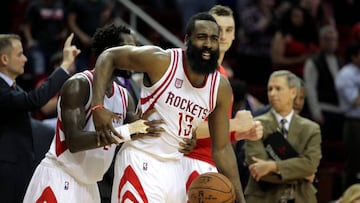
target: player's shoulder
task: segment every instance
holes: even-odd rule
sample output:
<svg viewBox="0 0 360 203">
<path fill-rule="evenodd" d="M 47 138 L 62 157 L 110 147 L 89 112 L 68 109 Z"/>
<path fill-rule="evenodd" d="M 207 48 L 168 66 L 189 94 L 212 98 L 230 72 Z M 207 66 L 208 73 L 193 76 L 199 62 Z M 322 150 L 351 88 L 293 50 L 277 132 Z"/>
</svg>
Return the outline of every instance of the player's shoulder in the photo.
<svg viewBox="0 0 360 203">
<path fill-rule="evenodd" d="M 217 72 L 213 73 L 216 74 L 216 78 L 217 76 L 220 80 L 220 87 L 222 88 L 226 88 L 231 90 L 231 85 L 229 81 L 226 76 L 225 76 L 221 74 L 219 73 L 221 72 Z"/>
<path fill-rule="evenodd" d="M 63 85 L 62 90 L 72 91 L 79 90 L 77 91 L 81 91 L 85 88 L 88 88 L 89 86 L 89 81 L 84 74 L 78 73 L 76 74 L 75 74 L 68 79 L 67 79 Z"/>
<path fill-rule="evenodd" d="M 142 45 L 144 46 L 137 47 L 138 52 L 139 51 L 155 54 L 167 54 L 168 52 L 168 50 L 166 50 L 158 46 L 152 45 Z"/>
<path fill-rule="evenodd" d="M 156 63 L 156 61 L 169 61 L 171 58 L 171 51 L 168 49 L 164 49 L 158 46 L 150 45 L 143 45 L 145 46 L 137 47 L 135 48 L 133 53 L 137 54 L 134 56 L 139 57 L 139 56 L 146 60 L 147 59 L 148 59 Z"/>
<path fill-rule="evenodd" d="M 89 79 L 91 80 L 90 76 L 91 78 L 92 76 L 84 74 L 85 73 L 80 72 L 78 73 L 77 73 L 71 76 L 66 82 L 67 83 L 82 83 L 86 82 L 87 83 Z"/>
<path fill-rule="evenodd" d="M 230 83 L 227 78 L 222 75 L 218 73 L 213 73 L 218 75 L 215 76 L 218 77 L 220 81 L 219 83 L 218 90 L 218 100 L 228 99 L 231 98 L 232 92 L 232 88 L 230 84 Z"/>
</svg>

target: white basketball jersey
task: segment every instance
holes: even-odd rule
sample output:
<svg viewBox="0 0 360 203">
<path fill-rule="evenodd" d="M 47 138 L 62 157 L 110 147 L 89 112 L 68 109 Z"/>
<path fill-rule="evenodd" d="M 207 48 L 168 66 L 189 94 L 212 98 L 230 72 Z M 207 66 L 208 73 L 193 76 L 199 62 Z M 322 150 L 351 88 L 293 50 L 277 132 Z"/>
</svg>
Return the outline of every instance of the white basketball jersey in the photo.
<svg viewBox="0 0 360 203">
<path fill-rule="evenodd" d="M 186 76 L 185 69 L 183 62 L 184 58 L 184 53 L 182 49 L 168 49 L 171 53 L 171 62 L 167 70 L 160 80 L 150 87 L 146 87 L 142 85 L 140 102 L 140 106 L 143 113 L 144 113 L 155 107 L 156 112 L 150 116 L 149 120 L 158 119 L 163 119 L 166 123 L 160 126 L 166 130 L 158 138 L 147 137 L 126 143 L 124 145 L 130 145 L 138 149 L 150 154 L 159 159 L 166 160 L 178 160 L 184 155 L 178 151 L 179 149 L 179 143 L 184 138 L 192 138 L 192 130 L 205 120 L 215 107 L 218 88 L 220 81 L 220 76 L 218 72 L 208 75 L 204 83 L 203 87 L 197 88 L 192 85 Z"/>
<path fill-rule="evenodd" d="M 62 128 L 61 111 L 60 104 L 61 96 L 58 103 L 58 110 L 57 125 L 55 135 L 45 159 L 51 159 L 50 162 L 56 161 L 58 165 L 77 180 L 86 184 L 93 184 L 102 179 L 104 174 L 108 169 L 112 161 L 114 154 L 116 145 L 106 146 L 99 148 L 73 153 L 70 152 L 65 143 L 65 136 Z M 126 89 L 113 82 L 112 89 L 113 94 L 109 97 L 105 96 L 104 103 L 105 108 L 109 109 L 119 115 L 120 119 L 121 120 L 113 122 L 114 127 L 122 125 L 125 118 L 128 101 L 127 93 Z M 84 129 L 86 131 L 95 131 L 95 130 L 92 118 L 92 113 L 90 109 L 92 95 L 93 77 L 93 71 L 83 71 L 85 72 L 77 73 L 87 78 L 90 85 L 90 92 L 89 99 L 85 107 L 86 111 L 86 123 Z"/>
</svg>

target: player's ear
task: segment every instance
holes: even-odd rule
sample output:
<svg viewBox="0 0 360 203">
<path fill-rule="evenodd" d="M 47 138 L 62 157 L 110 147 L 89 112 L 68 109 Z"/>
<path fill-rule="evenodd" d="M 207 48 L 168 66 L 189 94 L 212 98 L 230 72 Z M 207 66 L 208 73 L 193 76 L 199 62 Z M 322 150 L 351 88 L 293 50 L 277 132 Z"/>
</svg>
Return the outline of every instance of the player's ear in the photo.
<svg viewBox="0 0 360 203">
<path fill-rule="evenodd" d="M 184 43 L 186 46 L 190 38 L 190 36 L 186 34 L 185 36 Z"/>
<path fill-rule="evenodd" d="M 9 58 L 7 54 L 0 54 L 0 64 L 6 65 L 8 61 Z"/>
</svg>

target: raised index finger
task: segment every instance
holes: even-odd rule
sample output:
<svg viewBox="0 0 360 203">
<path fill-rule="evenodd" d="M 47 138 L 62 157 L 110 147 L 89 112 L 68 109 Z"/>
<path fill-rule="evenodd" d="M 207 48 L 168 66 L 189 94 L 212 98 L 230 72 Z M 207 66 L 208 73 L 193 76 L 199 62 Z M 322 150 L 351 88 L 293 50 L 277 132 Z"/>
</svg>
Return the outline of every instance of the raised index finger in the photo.
<svg viewBox="0 0 360 203">
<path fill-rule="evenodd" d="M 73 40 L 74 35 L 72 32 L 67 38 L 64 45 L 66 47 L 70 47 L 71 45 L 72 40 Z"/>
</svg>

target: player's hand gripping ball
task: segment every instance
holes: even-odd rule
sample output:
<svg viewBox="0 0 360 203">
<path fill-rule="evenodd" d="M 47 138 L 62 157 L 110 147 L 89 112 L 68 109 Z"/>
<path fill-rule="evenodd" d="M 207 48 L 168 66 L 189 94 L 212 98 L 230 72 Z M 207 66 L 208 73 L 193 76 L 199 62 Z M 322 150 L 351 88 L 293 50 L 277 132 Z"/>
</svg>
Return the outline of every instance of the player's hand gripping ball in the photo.
<svg viewBox="0 0 360 203">
<path fill-rule="evenodd" d="M 188 197 L 189 203 L 231 203 L 235 202 L 235 191 L 234 187 L 230 181 L 227 177 L 219 173 L 213 172 L 208 172 L 201 175 L 194 179 L 189 188 L 188 193 Z"/>
</svg>

